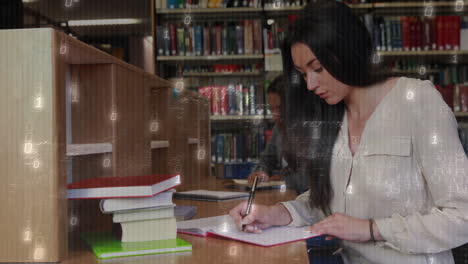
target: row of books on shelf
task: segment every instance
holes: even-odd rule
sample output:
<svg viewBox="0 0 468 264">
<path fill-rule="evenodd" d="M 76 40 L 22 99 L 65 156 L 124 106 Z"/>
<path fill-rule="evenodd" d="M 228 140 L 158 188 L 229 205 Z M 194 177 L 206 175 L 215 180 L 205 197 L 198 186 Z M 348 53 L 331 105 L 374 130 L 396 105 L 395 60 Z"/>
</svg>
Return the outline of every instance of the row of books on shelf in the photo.
<svg viewBox="0 0 468 264">
<path fill-rule="evenodd" d="M 223 115 L 221 116 L 230 115 L 264 115 L 264 98 L 263 89 L 254 84 L 250 84 L 246 85 L 238 83 L 236 84 L 222 85 L 218 85 L 199 87 L 198 90 L 199 94 L 205 97 L 209 100 L 211 109 L 211 115 Z"/>
<path fill-rule="evenodd" d="M 258 64 L 221 64 L 199 65 L 184 65 L 183 70 L 184 74 L 189 73 L 261 73 L 263 70 L 262 65 L 257 63 Z"/>
<path fill-rule="evenodd" d="M 441 85 L 437 84 L 436 87 L 439 91 L 447 104 L 454 112 L 468 112 L 468 84 L 453 84 Z"/>
<path fill-rule="evenodd" d="M 188 8 L 186 9 L 203 8 L 230 8 L 249 7 L 254 8 L 261 7 L 261 1 L 257 0 L 156 0 L 155 5 L 155 9 L 181 9 Z"/>
<path fill-rule="evenodd" d="M 460 16 L 453 16 L 417 17 L 403 16 L 401 17 L 379 17 L 374 20 L 373 33 L 374 42 L 377 51 L 407 51 L 430 50 L 464 50 L 468 49 L 468 29 L 467 18 L 463 17 L 463 24 Z"/>
<path fill-rule="evenodd" d="M 244 7 L 257 8 L 262 7 L 262 1 L 256 0 L 156 0 L 156 9 L 178 9 L 189 8 L 193 9 L 200 8 L 235 8 Z M 267 8 L 301 7 L 307 4 L 308 0 L 263 0 L 263 6 Z M 376 2 L 408 2 L 412 0 L 389 0 L 383 1 L 361 0 L 340 0 L 347 4 L 364 4 Z M 432 1 L 435 2 L 439 2 L 436 0 Z"/>
<path fill-rule="evenodd" d="M 254 162 L 258 160 L 265 147 L 266 142 L 265 137 L 265 132 L 261 129 L 252 129 L 252 130 L 243 132 L 233 133 L 223 133 L 211 136 L 211 147 L 212 163 L 231 163 Z"/>
<path fill-rule="evenodd" d="M 98 258 L 108 258 L 181 251 L 191 251 L 191 245 L 177 237 L 176 220 L 188 220 L 196 214 L 196 207 L 190 206 L 176 207 L 171 200 L 175 191 L 173 188 L 181 183 L 180 175 L 150 175 L 146 176 L 114 177 L 102 177 L 87 179 L 68 185 L 68 199 L 100 199 L 100 209 L 103 214 L 112 214 L 113 229 L 99 233 L 82 233 L 82 237 L 89 245 Z"/>
<path fill-rule="evenodd" d="M 253 54 L 262 54 L 262 24 L 261 20 L 242 20 L 235 22 L 230 22 L 195 24 L 188 25 L 171 23 L 163 26 L 157 26 L 157 48 L 159 56 L 176 56 L 174 55 L 183 56 L 236 55 Z"/>
</svg>

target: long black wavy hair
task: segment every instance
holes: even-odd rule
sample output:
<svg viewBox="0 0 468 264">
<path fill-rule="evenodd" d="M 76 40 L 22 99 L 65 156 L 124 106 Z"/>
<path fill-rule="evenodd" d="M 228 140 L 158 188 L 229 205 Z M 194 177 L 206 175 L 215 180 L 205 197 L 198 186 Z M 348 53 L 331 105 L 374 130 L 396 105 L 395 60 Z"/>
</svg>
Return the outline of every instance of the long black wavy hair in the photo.
<svg viewBox="0 0 468 264">
<path fill-rule="evenodd" d="M 306 173 L 310 175 L 310 204 L 312 208 L 319 208 L 327 215 L 331 214 L 330 203 L 333 197 L 333 191 L 330 179 L 330 168 L 333 148 L 340 130 L 345 110 L 345 106 L 342 101 L 335 105 L 330 105 L 313 93 L 307 90 L 306 84 L 300 74 L 294 67 L 291 52 L 292 45 L 302 43 L 308 46 L 314 53 L 321 64 L 335 79 L 347 85 L 361 87 L 365 87 L 383 81 L 384 77 L 381 73 L 379 65 L 372 63 L 373 47 L 370 35 L 362 21 L 352 13 L 351 9 L 344 4 L 333 0 L 312 0 L 303 9 L 297 19 L 290 26 L 282 46 L 283 66 L 284 72 L 290 85 L 282 97 L 282 116 L 286 127 L 287 145 L 283 145 L 284 154 L 288 157 L 290 167 L 301 173 Z"/>
</svg>

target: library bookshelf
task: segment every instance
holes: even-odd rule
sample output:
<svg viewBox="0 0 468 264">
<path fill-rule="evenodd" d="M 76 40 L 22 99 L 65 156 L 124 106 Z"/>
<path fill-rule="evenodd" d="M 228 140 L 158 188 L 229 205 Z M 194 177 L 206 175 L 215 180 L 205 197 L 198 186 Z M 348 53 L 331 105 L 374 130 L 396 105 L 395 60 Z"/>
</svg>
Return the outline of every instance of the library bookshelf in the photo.
<svg viewBox="0 0 468 264">
<path fill-rule="evenodd" d="M 140 175 L 156 173 L 181 173 L 185 179 L 195 181 L 210 175 L 208 170 L 202 168 L 209 168 L 209 126 L 209 117 L 204 100 L 196 95 L 179 94 L 176 98 L 172 93 L 173 87 L 170 82 L 121 61 L 60 32 L 46 28 L 38 29 L 0 30 L 0 74 L 2 95 L 0 102 L 2 109 L 0 116 L 1 155 L 0 166 L 3 170 L 1 177 L 0 198 L 1 203 L 0 216 L 3 220 L 0 230 L 3 238 L 0 244 L 0 262 L 58 262 L 66 258 L 70 243 L 83 231 L 93 231 L 111 227 L 112 221 L 110 217 L 100 213 L 97 201 L 66 201 L 66 184 L 87 178 Z M 208 157 L 189 155 L 192 149 L 206 149 Z M 170 160 L 178 160 L 181 166 L 168 166 Z M 194 163 L 199 169 L 186 169 Z M 193 122 L 198 124 L 181 126 Z"/>
</svg>

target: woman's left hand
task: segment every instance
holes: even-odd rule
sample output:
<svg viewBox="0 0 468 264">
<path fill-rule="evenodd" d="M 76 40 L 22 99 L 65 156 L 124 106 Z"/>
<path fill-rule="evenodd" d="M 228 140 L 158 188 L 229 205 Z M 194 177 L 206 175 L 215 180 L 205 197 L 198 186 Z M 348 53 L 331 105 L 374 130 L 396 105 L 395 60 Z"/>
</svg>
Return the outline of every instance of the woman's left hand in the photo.
<svg viewBox="0 0 468 264">
<path fill-rule="evenodd" d="M 371 238 L 370 234 L 369 221 L 368 219 L 361 219 L 352 217 L 339 213 L 335 213 L 330 216 L 319 222 L 311 226 L 308 230 L 313 233 L 322 235 L 323 234 L 328 235 L 328 240 L 330 236 L 333 236 L 345 240 L 356 242 L 368 242 Z"/>
</svg>

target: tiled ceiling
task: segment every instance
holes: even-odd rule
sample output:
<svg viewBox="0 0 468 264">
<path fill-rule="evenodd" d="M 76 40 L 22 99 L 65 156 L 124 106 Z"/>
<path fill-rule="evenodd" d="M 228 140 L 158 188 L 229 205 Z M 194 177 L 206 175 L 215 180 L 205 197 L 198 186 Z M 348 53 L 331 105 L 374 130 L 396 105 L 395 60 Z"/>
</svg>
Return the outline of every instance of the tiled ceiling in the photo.
<svg viewBox="0 0 468 264">
<path fill-rule="evenodd" d="M 150 3 L 151 0 L 23 0 L 26 9 L 30 9 L 58 23 L 66 22 L 70 20 L 108 19 L 127 18 L 133 18 L 142 19 L 143 23 L 135 25 L 90 26 L 82 27 L 71 27 L 72 31 L 76 32 L 80 36 L 107 35 L 147 35 L 151 34 Z"/>
</svg>

